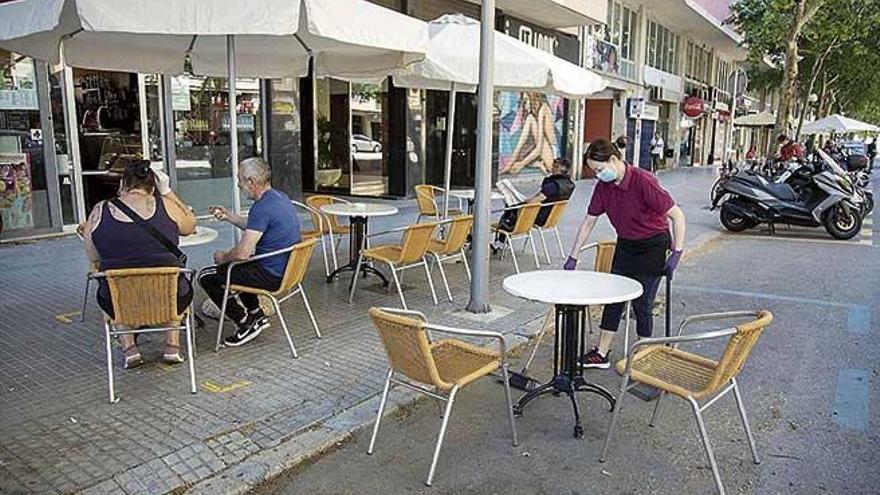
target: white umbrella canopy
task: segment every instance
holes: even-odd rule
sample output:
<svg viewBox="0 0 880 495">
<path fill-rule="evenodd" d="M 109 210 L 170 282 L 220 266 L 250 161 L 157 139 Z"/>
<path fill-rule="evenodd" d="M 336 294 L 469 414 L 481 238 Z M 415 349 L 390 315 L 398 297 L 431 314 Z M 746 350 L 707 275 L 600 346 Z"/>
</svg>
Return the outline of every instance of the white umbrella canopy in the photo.
<svg viewBox="0 0 880 495">
<path fill-rule="evenodd" d="M 316 75 L 355 80 L 375 80 L 383 78 L 391 71 L 423 58 L 428 39 L 425 23 L 363 0 L 140 0 L 20 0 L 0 5 L 0 48 L 57 63 L 59 42 L 64 39 L 64 60 L 70 65 L 87 68 L 150 73 L 178 74 L 183 72 L 185 56 L 190 54 L 194 73 L 202 75 L 227 75 L 226 35 L 236 35 L 236 75 L 254 77 L 305 76 L 308 72 L 309 59 L 313 57 Z"/>
<path fill-rule="evenodd" d="M 393 78 L 395 86 L 426 89 L 451 90 L 454 83 L 456 90 L 473 92 L 477 89 L 479 74 L 480 22 L 459 14 L 448 14 L 430 22 L 428 30 L 430 38 L 425 59 L 395 72 Z M 607 83 L 601 76 L 501 33 L 495 33 L 494 84 L 496 90 L 515 90 L 553 93 L 569 98 L 583 98 L 604 89 Z"/>
<path fill-rule="evenodd" d="M 860 132 L 880 132 L 880 127 L 836 114 L 803 125 L 802 133 L 807 134 L 841 133 Z"/>
<path fill-rule="evenodd" d="M 774 127 L 776 116 L 772 113 L 766 110 L 758 113 L 742 116 L 734 119 L 734 125 L 741 127 Z"/>
</svg>

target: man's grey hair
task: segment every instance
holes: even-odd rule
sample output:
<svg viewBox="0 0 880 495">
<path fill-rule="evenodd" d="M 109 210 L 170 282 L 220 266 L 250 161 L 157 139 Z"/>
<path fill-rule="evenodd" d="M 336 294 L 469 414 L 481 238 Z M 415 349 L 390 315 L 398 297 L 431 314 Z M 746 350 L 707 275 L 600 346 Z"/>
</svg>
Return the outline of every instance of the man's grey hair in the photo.
<svg viewBox="0 0 880 495">
<path fill-rule="evenodd" d="M 271 175 L 270 167 L 265 160 L 259 157 L 251 157 L 240 162 L 240 173 L 244 179 L 253 179 L 257 184 L 266 185 L 270 183 Z"/>
</svg>

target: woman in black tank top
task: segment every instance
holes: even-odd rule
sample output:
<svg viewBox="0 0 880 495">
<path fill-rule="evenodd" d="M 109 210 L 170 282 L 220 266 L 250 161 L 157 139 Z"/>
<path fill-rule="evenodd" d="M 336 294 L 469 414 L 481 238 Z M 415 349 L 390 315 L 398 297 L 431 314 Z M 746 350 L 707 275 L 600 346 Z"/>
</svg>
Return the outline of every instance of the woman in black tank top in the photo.
<svg viewBox="0 0 880 495">
<path fill-rule="evenodd" d="M 107 201 L 95 205 L 83 233 L 87 255 L 93 262 L 98 262 L 100 270 L 178 266 L 178 259 L 163 244 L 142 227 L 135 223 L 123 212 Z M 132 162 L 125 170 L 120 186 L 119 200 L 144 219 L 161 234 L 177 246 L 180 234 L 189 235 L 195 228 L 195 217 L 182 201 L 169 189 L 167 174 L 152 171 L 149 160 Z M 133 335 L 124 335 L 120 337 L 125 354 L 125 367 L 130 368 L 143 363 Z M 179 348 L 179 331 L 168 331 L 166 335 L 166 342 L 163 360 L 169 363 L 183 362 Z M 104 312 L 113 317 L 114 311 L 108 285 L 103 279 L 98 281 L 97 302 Z M 177 309 L 180 313 L 191 303 L 193 292 L 190 283 L 183 277 L 179 278 Z"/>
</svg>

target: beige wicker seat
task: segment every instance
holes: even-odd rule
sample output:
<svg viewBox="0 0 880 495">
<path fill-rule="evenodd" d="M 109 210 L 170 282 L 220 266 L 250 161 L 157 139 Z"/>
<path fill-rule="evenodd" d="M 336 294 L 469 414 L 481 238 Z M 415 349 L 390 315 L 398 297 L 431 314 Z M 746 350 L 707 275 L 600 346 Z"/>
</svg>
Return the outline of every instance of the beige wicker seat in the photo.
<svg viewBox="0 0 880 495">
<path fill-rule="evenodd" d="M 321 339 L 321 334 L 309 304 L 302 282 L 306 274 L 310 258 L 314 250 L 317 239 L 306 240 L 287 248 L 252 257 L 246 260 L 230 263 L 227 271 L 224 296 L 218 325 L 215 348 L 215 352 L 220 349 L 223 325 L 225 318 L 227 304 L 230 297 L 236 293 L 247 293 L 266 296 L 272 303 L 276 314 L 280 321 L 294 359 L 299 357 L 293 340 L 279 305 L 294 296 L 300 294 L 314 330 L 317 337 Z M 274 291 L 234 284 L 230 284 L 232 271 L 238 266 L 281 254 L 289 253 L 287 265 L 279 288 Z"/>
<path fill-rule="evenodd" d="M 424 269 L 434 304 L 438 303 L 426 256 L 429 243 L 437 225 L 436 223 L 417 223 L 409 226 L 377 233 L 365 236 L 364 240 L 365 246 L 370 238 L 397 232 L 403 232 L 403 237 L 399 245 L 385 245 L 362 249 L 351 284 L 349 302 L 353 302 L 353 297 L 356 287 L 357 279 L 364 261 L 374 260 L 386 263 L 389 267 L 403 307 L 407 309 L 406 303 L 397 272 L 411 268 L 422 266 Z"/>
<path fill-rule="evenodd" d="M 605 240 L 588 244 L 581 248 L 579 254 L 592 249 L 596 249 L 594 260 L 593 271 L 601 273 L 610 273 L 616 248 L 616 241 Z M 593 333 L 593 326 L 592 315 L 590 305 L 587 308 L 587 315 L 588 329 L 589 333 Z M 624 348 L 626 349 L 628 345 L 628 334 L 625 333 L 624 337 L 625 341 Z"/>
<path fill-rule="evenodd" d="M 100 271 L 98 262 L 90 261 L 88 263 L 88 269 L 86 277 L 86 284 L 83 296 L 81 312 L 80 313 L 80 322 L 85 322 L 88 299 L 90 286 L 93 279 L 92 275 Z M 84 239 L 85 228 L 88 226 L 88 221 L 79 223 L 74 232 L 81 241 Z"/>
<path fill-rule="evenodd" d="M 419 209 L 419 214 L 417 220 L 417 224 L 424 217 L 431 217 L 436 221 L 442 220 L 443 215 L 442 208 L 438 206 L 437 199 L 445 197 L 445 190 L 435 186 L 422 184 L 414 187 L 416 195 L 417 205 Z M 447 216 L 454 216 L 463 214 L 460 209 L 450 209 Z"/>
<path fill-rule="evenodd" d="M 502 258 L 506 251 L 510 251 L 516 272 L 520 274 L 520 270 L 513 243 L 516 239 L 526 239 L 531 246 L 534 257 L 536 268 L 540 268 L 540 265 L 532 231 L 535 220 L 542 204 L 538 203 L 527 203 L 521 205 L 505 208 L 503 211 L 519 210 L 516 223 L 510 231 L 505 230 L 499 223 L 494 223 L 492 227 L 496 234 L 500 234 L 504 239 L 504 247 L 502 253 Z"/>
<path fill-rule="evenodd" d="M 174 267 L 120 269 L 94 273 L 89 277 L 97 279 L 102 278 L 107 282 L 113 304 L 114 318 L 105 315 L 104 323 L 110 403 L 117 402 L 114 383 L 111 339 L 120 335 L 163 332 L 174 330 L 185 330 L 191 393 L 196 394 L 196 384 L 193 354 L 192 311 L 189 307 L 179 314 L 177 310 L 178 278 L 181 273 L 192 279 L 193 270 Z M 119 329 L 122 325 L 128 329 Z"/>
<path fill-rule="evenodd" d="M 465 246 L 473 224 L 473 215 L 462 215 L 449 220 L 445 234 L 445 238 L 440 239 L 436 238 L 431 239 L 428 246 L 428 251 L 434 258 L 437 263 L 449 302 L 453 300 L 443 265 L 443 262 L 451 260 L 460 259 L 470 282 L 471 276 L 465 251 Z"/>
<path fill-rule="evenodd" d="M 494 332 L 466 330 L 428 323 L 424 315 L 418 312 L 383 308 L 371 308 L 369 313 L 373 320 L 387 355 L 389 367 L 367 454 L 373 453 L 391 382 L 398 384 L 437 399 L 445 401 L 446 405 L 426 484 L 431 485 L 444 439 L 453 403 L 457 393 L 461 388 L 499 369 L 505 386 L 506 410 L 511 431 L 513 446 L 518 444 L 513 414 L 511 394 L 508 382 L 508 368 L 504 338 L 502 334 Z M 454 339 L 432 341 L 427 331 L 462 336 L 490 338 L 498 342 L 498 351 L 476 346 Z"/>
<path fill-rule="evenodd" d="M 548 264 L 552 263 L 544 233 L 554 233 L 556 238 L 561 258 L 565 258 L 565 254 L 558 227 L 562 217 L 568 205 L 568 200 L 550 203 L 544 203 L 541 207 L 551 207 L 550 212 L 545 221 L 543 227 L 535 224 L 534 228 L 538 233 L 540 237 L 545 255 Z"/>
<path fill-rule="evenodd" d="M 764 330 L 772 322 L 773 316 L 769 311 L 740 311 L 734 312 L 698 315 L 687 318 L 680 326 L 677 336 L 664 338 L 648 338 L 637 341 L 629 351 L 627 358 L 618 362 L 616 366 L 623 375 L 617 404 L 605 441 L 600 461 L 604 462 L 610 440 L 628 390 L 643 382 L 662 391 L 662 396 L 657 399 L 650 423 L 654 425 L 663 396 L 667 394 L 672 394 L 689 402 L 697 422 L 700 434 L 712 471 L 718 492 L 723 495 L 724 488 L 702 416 L 702 412 L 733 389 L 741 420 L 755 464 L 760 462 L 736 378 Z M 729 340 L 721 357 L 718 361 L 680 350 L 676 347 L 682 343 L 701 342 L 725 337 Z M 682 335 L 683 330 L 692 323 L 744 317 L 755 318 L 745 323 L 734 327 L 688 335 Z"/>
<path fill-rule="evenodd" d="M 320 229 L 330 242 L 330 248 L 334 271 L 338 268 L 337 252 L 341 243 L 343 238 L 350 235 L 351 231 L 351 226 L 340 222 L 339 217 L 325 214 L 321 211 L 321 207 L 337 203 L 350 203 L 350 202 L 333 196 L 325 195 L 314 195 L 305 199 L 305 204 L 313 210 L 310 210 L 313 225 Z"/>
</svg>

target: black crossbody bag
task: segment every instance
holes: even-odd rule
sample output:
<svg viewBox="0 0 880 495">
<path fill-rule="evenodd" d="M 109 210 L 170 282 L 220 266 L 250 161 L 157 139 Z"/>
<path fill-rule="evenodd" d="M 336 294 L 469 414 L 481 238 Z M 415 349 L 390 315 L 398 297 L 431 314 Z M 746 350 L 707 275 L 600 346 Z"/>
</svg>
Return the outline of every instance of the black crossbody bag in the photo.
<svg viewBox="0 0 880 495">
<path fill-rule="evenodd" d="M 187 264 L 187 255 L 183 252 L 170 240 L 129 207 L 119 200 L 119 198 L 115 198 L 110 201 L 118 209 L 128 216 L 131 220 L 142 228 L 158 241 L 171 253 L 177 258 L 179 267 L 185 268 Z M 156 200 L 161 202 L 161 197 L 157 197 Z"/>
</svg>

